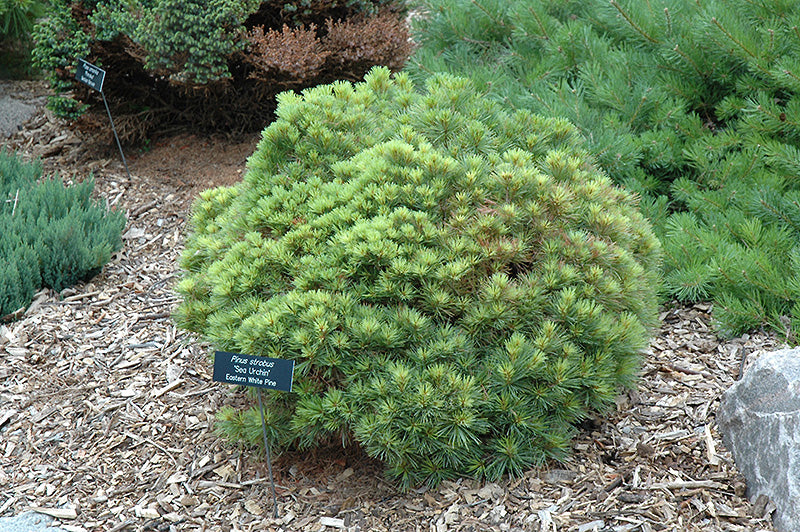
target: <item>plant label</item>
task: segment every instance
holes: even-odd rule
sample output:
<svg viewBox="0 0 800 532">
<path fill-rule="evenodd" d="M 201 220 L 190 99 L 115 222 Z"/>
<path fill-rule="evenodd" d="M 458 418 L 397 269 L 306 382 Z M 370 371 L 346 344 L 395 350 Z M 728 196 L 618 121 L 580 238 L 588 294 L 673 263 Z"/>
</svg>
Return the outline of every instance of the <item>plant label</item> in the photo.
<svg viewBox="0 0 800 532">
<path fill-rule="evenodd" d="M 77 80 L 95 89 L 100 92 L 106 109 L 108 114 L 113 133 L 117 143 L 125 170 L 130 182 L 131 178 L 127 163 L 122 148 L 105 95 L 102 89 L 106 72 L 98 67 L 84 60 L 79 58 L 76 76 Z"/>
<path fill-rule="evenodd" d="M 248 386 L 258 387 L 258 401 L 264 444 L 266 450 L 270 481 L 273 498 L 274 517 L 278 519 L 278 511 L 277 498 L 271 464 L 270 448 L 267 434 L 261 388 L 265 388 L 290 392 L 292 388 L 294 361 L 220 351 L 215 351 L 213 374 L 213 381 Z"/>
<path fill-rule="evenodd" d="M 213 377 L 213 381 L 248 386 L 252 386 L 290 392 L 292 388 L 294 361 L 219 351 L 215 351 Z"/>
<path fill-rule="evenodd" d="M 105 71 L 82 59 L 78 59 L 78 64 L 76 76 L 77 80 L 102 93 L 102 89 L 105 76 Z"/>
</svg>

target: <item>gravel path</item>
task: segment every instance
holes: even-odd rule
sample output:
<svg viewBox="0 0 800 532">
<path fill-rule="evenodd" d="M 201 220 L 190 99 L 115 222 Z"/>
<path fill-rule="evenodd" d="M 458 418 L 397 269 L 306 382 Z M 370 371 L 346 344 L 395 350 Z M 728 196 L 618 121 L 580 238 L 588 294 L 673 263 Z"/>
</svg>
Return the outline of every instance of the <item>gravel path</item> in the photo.
<svg viewBox="0 0 800 532">
<path fill-rule="evenodd" d="M 53 518 L 39 513 L 31 512 L 28 512 L 15 516 L 3 518 L 0 518 L 0 532 L 66 532 L 62 529 L 50 526 L 53 522 Z"/>
<path fill-rule="evenodd" d="M 45 104 L 45 98 L 33 96 L 31 92 L 33 82 L 5 81 L 0 79 L 0 141 L 3 141 L 21 129 L 23 124 L 33 117 L 37 110 Z"/>
<path fill-rule="evenodd" d="M 0 97 L 0 137 L 6 138 L 18 131 L 22 124 L 32 117 L 36 109 L 35 107 L 24 103 L 8 96 Z"/>
</svg>

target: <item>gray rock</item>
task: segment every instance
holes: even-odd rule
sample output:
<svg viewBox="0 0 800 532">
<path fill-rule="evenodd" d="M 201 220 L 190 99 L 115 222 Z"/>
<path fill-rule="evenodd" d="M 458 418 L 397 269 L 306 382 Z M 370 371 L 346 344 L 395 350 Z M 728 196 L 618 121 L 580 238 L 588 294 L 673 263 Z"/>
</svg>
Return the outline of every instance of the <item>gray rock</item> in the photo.
<svg viewBox="0 0 800 532">
<path fill-rule="evenodd" d="M 0 98 L 0 140 L 10 136 L 17 131 L 19 127 L 32 117 L 36 110 L 35 106 L 27 104 L 13 98 L 5 96 Z"/>
<path fill-rule="evenodd" d="M 53 518 L 36 512 L 26 512 L 19 515 L 10 517 L 0 518 L 0 532 L 66 532 L 59 528 L 49 526 L 53 523 Z"/>
<path fill-rule="evenodd" d="M 717 419 L 724 443 L 731 452 L 738 467 L 747 481 L 749 500 L 754 501 L 764 494 L 773 501 L 776 508 L 773 518 L 774 528 L 780 532 L 800 532 L 800 349 L 786 349 L 762 355 L 744 374 L 740 380 L 724 393 Z"/>
</svg>

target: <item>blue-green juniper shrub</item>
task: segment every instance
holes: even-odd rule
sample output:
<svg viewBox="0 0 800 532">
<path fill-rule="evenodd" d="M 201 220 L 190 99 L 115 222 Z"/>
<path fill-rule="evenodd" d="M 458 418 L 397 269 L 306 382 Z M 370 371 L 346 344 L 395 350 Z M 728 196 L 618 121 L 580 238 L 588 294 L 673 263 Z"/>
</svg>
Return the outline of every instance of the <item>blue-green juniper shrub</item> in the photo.
<svg viewBox="0 0 800 532">
<path fill-rule="evenodd" d="M 45 286 L 58 291 L 96 275 L 122 245 L 121 232 L 125 225 L 124 215 L 118 211 L 110 211 L 103 205 L 92 198 L 94 184 L 91 178 L 67 187 L 59 178 L 43 179 L 41 167 L 35 163 L 26 163 L 19 156 L 0 150 L 0 260 L 0 319 L 7 318 L 29 304 L 35 292 Z"/>
<path fill-rule="evenodd" d="M 617 392 L 634 384 L 641 355 L 655 321 L 660 245 L 637 208 L 635 196 L 617 187 L 592 161 L 574 127 L 562 119 L 544 118 L 528 112 L 506 112 L 479 93 L 463 78 L 436 76 L 418 93 L 406 74 L 392 78 L 386 69 L 373 69 L 363 83 L 340 82 L 280 96 L 276 121 L 266 129 L 241 184 L 204 191 L 195 205 L 181 265 L 184 273 L 177 289 L 184 298 L 175 315 L 181 327 L 198 332 L 219 349 L 297 361 L 293 393 L 269 393 L 267 421 L 273 445 L 306 448 L 328 441 L 354 442 L 385 463 L 390 476 L 404 488 L 463 475 L 494 479 L 506 474 L 517 475 L 549 458 L 564 458 L 577 422 L 612 405 Z M 256 445 L 260 442 L 260 420 L 256 409 L 241 412 L 228 408 L 220 414 L 222 432 Z"/>
</svg>

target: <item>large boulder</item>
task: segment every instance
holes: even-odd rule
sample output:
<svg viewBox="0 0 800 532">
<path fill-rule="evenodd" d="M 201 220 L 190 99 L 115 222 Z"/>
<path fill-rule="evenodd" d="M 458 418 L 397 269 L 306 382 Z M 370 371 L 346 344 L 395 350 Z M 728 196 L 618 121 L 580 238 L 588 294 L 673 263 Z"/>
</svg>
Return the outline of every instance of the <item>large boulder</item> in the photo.
<svg viewBox="0 0 800 532">
<path fill-rule="evenodd" d="M 775 504 L 774 525 L 777 530 L 783 532 L 800 532 L 800 349 L 786 349 L 762 355 L 745 373 L 742 379 L 725 392 L 717 419 L 724 443 L 732 453 L 738 467 L 747 481 L 749 498 L 752 502 L 761 495 L 767 495 Z"/>
</svg>

